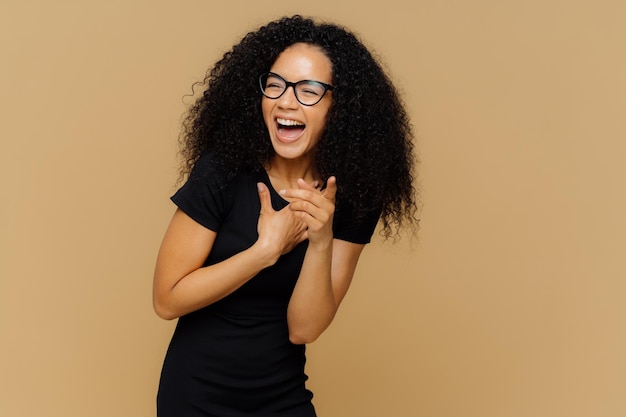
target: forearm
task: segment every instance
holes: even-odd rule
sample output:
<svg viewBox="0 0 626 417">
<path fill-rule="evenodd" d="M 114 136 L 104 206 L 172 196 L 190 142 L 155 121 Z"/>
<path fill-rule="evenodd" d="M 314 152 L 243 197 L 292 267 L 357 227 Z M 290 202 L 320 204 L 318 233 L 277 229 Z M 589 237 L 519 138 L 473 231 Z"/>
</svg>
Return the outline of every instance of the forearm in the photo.
<svg viewBox="0 0 626 417">
<path fill-rule="evenodd" d="M 177 281 L 171 289 L 167 290 L 155 291 L 154 298 L 154 304 L 157 314 L 164 319 L 173 319 L 207 306 L 225 297 L 235 291 L 262 270 L 276 262 L 277 255 L 258 241 L 251 247 L 219 263 L 205 267 L 198 268 L 190 272 Z M 160 279 L 159 275 L 171 273 L 166 267 L 161 268 L 157 267 L 155 274 L 155 279 Z"/>
<path fill-rule="evenodd" d="M 333 290 L 332 273 L 332 261 L 333 245 L 332 240 L 326 245 L 309 245 L 303 263 L 300 274 L 289 303 L 287 314 L 290 338 L 293 343 L 297 344 L 312 343 L 331 323 L 337 310 L 338 304 Z"/>
</svg>

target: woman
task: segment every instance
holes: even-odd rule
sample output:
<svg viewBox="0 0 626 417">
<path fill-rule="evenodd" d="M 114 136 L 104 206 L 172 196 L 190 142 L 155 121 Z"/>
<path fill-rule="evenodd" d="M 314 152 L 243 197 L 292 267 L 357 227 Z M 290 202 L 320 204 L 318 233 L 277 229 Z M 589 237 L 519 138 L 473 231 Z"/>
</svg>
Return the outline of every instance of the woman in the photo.
<svg viewBox="0 0 626 417">
<path fill-rule="evenodd" d="M 183 176 L 188 178 L 172 199 L 178 207 L 167 230 L 157 260 L 154 279 L 154 306 L 159 317 L 179 320 L 164 362 L 157 403 L 159 417 L 212 416 L 272 416 L 315 417 L 311 393 L 305 387 L 305 344 L 312 342 L 328 327 L 348 289 L 362 249 L 369 241 L 380 218 L 384 236 L 395 236 L 400 226 L 415 224 L 415 193 L 413 188 L 411 130 L 406 114 L 388 77 L 356 37 L 344 29 L 295 16 L 270 23 L 247 35 L 211 69 L 204 82 L 207 88 L 191 109 L 182 134 Z"/>
</svg>

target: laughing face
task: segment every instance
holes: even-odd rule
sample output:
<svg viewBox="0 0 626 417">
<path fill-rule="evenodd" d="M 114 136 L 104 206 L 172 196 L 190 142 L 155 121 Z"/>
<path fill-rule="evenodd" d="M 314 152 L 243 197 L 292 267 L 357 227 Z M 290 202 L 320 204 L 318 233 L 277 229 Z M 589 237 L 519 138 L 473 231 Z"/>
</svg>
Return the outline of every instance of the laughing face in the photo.
<svg viewBox="0 0 626 417">
<path fill-rule="evenodd" d="M 305 106 L 296 99 L 293 87 L 288 87 L 284 94 L 277 99 L 262 97 L 262 110 L 265 123 L 277 158 L 281 158 L 295 162 L 299 161 L 310 163 L 313 150 L 318 142 L 324 130 L 328 111 L 332 102 L 332 93 L 328 90 L 319 103 L 312 106 Z M 282 52 L 269 70 L 289 82 L 297 82 L 303 80 L 312 80 L 332 84 L 332 63 L 319 47 L 302 43 L 298 43 L 289 47 Z"/>
</svg>

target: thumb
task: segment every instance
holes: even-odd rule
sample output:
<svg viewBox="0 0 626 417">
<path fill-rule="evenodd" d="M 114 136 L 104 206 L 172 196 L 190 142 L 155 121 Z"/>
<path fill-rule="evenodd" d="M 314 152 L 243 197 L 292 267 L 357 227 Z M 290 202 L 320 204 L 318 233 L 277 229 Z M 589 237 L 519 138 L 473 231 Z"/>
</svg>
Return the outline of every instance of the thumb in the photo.
<svg viewBox="0 0 626 417">
<path fill-rule="evenodd" d="M 335 199 L 337 189 L 336 176 L 332 176 L 328 178 L 327 185 L 323 193 L 323 196 L 327 199 L 334 201 Z"/>
<path fill-rule="evenodd" d="M 268 210 L 272 210 L 271 199 L 268 188 L 267 187 L 264 183 L 260 182 L 256 184 L 258 185 L 257 186 L 261 208 L 261 212 L 267 211 Z"/>
</svg>

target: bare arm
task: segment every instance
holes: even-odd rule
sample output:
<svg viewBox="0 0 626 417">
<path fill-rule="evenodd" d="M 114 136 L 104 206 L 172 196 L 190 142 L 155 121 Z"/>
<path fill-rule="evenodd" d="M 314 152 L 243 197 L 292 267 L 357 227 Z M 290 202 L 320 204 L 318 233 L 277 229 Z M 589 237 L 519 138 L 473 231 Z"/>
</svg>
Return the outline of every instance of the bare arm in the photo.
<svg viewBox="0 0 626 417">
<path fill-rule="evenodd" d="M 340 305 L 350 286 L 359 257 L 365 245 L 356 244 L 336 239 L 332 243 L 332 251 L 319 250 L 309 247 L 306 254 L 301 273 L 291 298 L 288 309 L 288 322 L 291 343 L 299 344 L 310 343 L 316 340 L 331 323 Z"/>
<path fill-rule="evenodd" d="M 285 196 L 298 199 L 289 205 L 308 226 L 309 245 L 304 260 L 300 275 L 288 307 L 288 320 L 290 339 L 295 344 L 312 343 L 330 325 L 340 304 L 348 290 L 364 245 L 333 239 L 332 226 L 336 188 L 335 177 L 330 177 L 326 191 L 321 193 L 303 181 L 299 181 L 300 190 L 287 190 L 283 192 Z"/>
<path fill-rule="evenodd" d="M 196 222 L 179 209 L 175 213 L 166 232 L 158 255 L 153 282 L 153 302 L 156 313 L 164 319 L 173 319 L 211 304 L 228 295 L 240 287 L 263 269 L 274 264 L 282 253 L 286 253 L 305 238 L 305 225 L 288 210 L 274 211 L 264 203 L 258 225 L 259 238 L 251 247 L 219 263 L 205 267 L 202 266 L 213 246 L 217 234 Z M 262 202 L 269 199 L 269 191 L 262 185 L 259 190 Z"/>
</svg>

